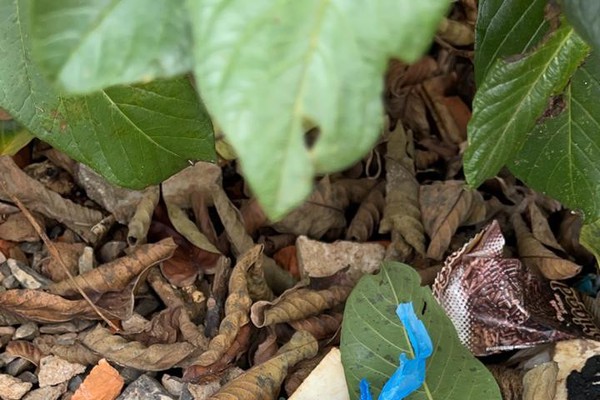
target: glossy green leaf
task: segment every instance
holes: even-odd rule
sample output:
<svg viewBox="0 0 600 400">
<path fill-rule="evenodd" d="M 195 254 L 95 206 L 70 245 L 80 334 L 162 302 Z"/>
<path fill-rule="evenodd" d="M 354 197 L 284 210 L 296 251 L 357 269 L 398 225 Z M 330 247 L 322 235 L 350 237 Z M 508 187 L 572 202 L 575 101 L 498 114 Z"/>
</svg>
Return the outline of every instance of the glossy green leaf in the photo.
<svg viewBox="0 0 600 400">
<path fill-rule="evenodd" d="M 191 49 L 191 32 L 183 0 L 129 0 L 63 0 L 57 1 L 33 0 L 32 15 L 33 54 L 35 59 L 52 82 L 73 93 L 89 92 L 117 84 L 147 82 L 157 77 L 171 77 L 191 70 L 192 64 Z"/>
<path fill-rule="evenodd" d="M 589 48 L 565 21 L 544 44 L 528 55 L 512 60 L 498 60 L 488 72 L 474 99 L 473 106 L 473 115 L 468 126 L 468 147 L 464 157 L 464 168 L 468 183 L 472 186 L 478 186 L 486 179 L 493 176 L 506 164 L 511 161 L 522 146 L 526 139 L 526 135 L 535 127 L 536 121 L 542 114 L 548 104 L 550 96 L 561 91 L 577 68 L 588 54 Z"/>
<path fill-rule="evenodd" d="M 484 365 L 479 361 L 461 344 L 453 325 L 433 296 L 429 287 L 420 287 L 420 277 L 409 265 L 391 262 L 385 263 L 378 274 L 364 276 L 355 287 L 347 301 L 344 314 L 341 339 L 341 354 L 351 399 L 358 399 L 359 380 L 366 377 L 370 383 L 375 399 L 379 394 L 380 390 L 398 366 L 398 356 L 403 352 L 410 356 L 412 351 L 405 329 L 396 315 L 396 308 L 399 303 L 412 302 L 418 318 L 424 323 L 432 340 L 434 349 L 432 356 L 428 358 L 425 383 L 420 389 L 409 396 L 408 400 L 434 399 L 455 400 L 485 399 L 490 400 L 501 399 L 501 395 L 493 377 Z"/>
<path fill-rule="evenodd" d="M 590 223 L 584 224 L 582 227 L 579 240 L 595 257 L 598 265 L 600 265 L 600 218 Z"/>
<path fill-rule="evenodd" d="M 544 18 L 544 10 L 547 0 L 480 0 L 478 16 L 475 33 L 475 56 L 474 61 L 476 82 L 478 86 L 482 83 L 485 76 L 495 60 L 499 58 L 523 53 L 529 50 L 538 43 L 546 32 L 548 25 Z"/>
<path fill-rule="evenodd" d="M 517 176 L 533 188 L 557 199 L 570 208 L 582 210 L 586 221 L 593 221 L 600 218 L 600 140 L 600 56 L 593 53 L 573 76 L 563 95 L 555 100 L 555 109 L 552 115 L 557 115 L 545 119 L 534 128 L 510 168 Z"/>
<path fill-rule="evenodd" d="M 582 38 L 592 45 L 595 51 L 600 51 L 600 1 L 584 0 L 563 0 L 563 9 L 566 16 L 569 21 Z"/>
<path fill-rule="evenodd" d="M 195 39 L 195 71 L 200 90 L 210 112 L 224 132 L 239 158 L 247 181 L 270 217 L 275 220 L 300 203 L 311 191 L 314 174 L 338 170 L 355 162 L 371 148 L 379 134 L 382 121 L 382 78 L 389 57 L 398 56 L 408 61 L 414 61 L 427 49 L 440 19 L 448 8 L 449 0 L 372 0 L 365 2 L 350 0 L 255 0 L 206 0 L 201 2 L 190 0 L 189 4 Z M 304 121 L 320 127 L 320 133 L 315 143 L 309 146 L 305 143 L 303 125 Z"/>
<path fill-rule="evenodd" d="M 139 188 L 159 182 L 188 165 L 188 160 L 212 160 L 214 156 L 213 135 L 210 121 L 188 78 L 161 79 L 145 85 L 117 86 L 80 98 L 62 98 L 42 77 L 40 70 L 31 60 L 29 37 L 27 33 L 29 29 L 30 2 L 26 0 L 2 0 L 0 5 L 0 105 L 32 133 L 76 159 L 89 165 L 114 183 L 135 188 Z"/>
<path fill-rule="evenodd" d="M 28 144 L 34 137 L 25 129 L 20 126 L 16 121 L 12 120 L 4 121 L 6 120 L 0 120 L 0 156 L 7 155 L 14 155 L 22 148 Z"/>
</svg>

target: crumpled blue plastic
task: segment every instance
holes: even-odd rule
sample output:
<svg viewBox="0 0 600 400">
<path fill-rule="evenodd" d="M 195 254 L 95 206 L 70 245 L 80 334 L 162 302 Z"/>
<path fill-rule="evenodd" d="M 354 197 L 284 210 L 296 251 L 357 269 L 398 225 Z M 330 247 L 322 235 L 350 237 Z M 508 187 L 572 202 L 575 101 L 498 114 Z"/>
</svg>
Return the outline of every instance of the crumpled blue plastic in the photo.
<svg viewBox="0 0 600 400">
<path fill-rule="evenodd" d="M 396 313 L 406 330 L 415 357 L 409 360 L 404 352 L 400 354 L 400 365 L 384 386 L 377 400 L 402 400 L 413 392 L 421 387 L 425 379 L 426 363 L 426 359 L 433 353 L 433 347 L 431 339 L 422 321 L 419 320 L 415 314 L 412 302 L 398 304 Z M 360 383 L 360 400 L 371 400 L 372 398 L 367 380 L 363 378 Z"/>
</svg>

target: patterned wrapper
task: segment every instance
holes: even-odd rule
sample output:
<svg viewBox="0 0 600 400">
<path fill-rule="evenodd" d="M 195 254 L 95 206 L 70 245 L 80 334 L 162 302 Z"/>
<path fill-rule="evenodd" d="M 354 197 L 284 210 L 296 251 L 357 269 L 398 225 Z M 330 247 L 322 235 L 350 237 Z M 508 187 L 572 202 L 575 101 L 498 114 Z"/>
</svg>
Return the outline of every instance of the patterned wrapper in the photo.
<svg viewBox="0 0 600 400">
<path fill-rule="evenodd" d="M 518 259 L 502 258 L 502 251 L 505 241 L 497 221 L 493 221 L 462 248 L 448 257 L 433 285 L 433 293 L 454 324 L 460 339 L 476 356 L 484 356 L 508 350 L 531 347 L 539 344 L 581 337 L 600 340 L 600 329 L 596 326 L 575 290 L 562 283 L 548 280 L 531 272 Z"/>
</svg>

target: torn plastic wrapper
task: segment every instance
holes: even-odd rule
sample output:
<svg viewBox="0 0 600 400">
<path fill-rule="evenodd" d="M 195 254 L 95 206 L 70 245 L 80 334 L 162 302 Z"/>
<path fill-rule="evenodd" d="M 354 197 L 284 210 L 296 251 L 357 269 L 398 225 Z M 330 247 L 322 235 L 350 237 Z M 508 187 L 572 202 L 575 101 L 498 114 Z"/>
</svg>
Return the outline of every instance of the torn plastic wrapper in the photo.
<svg viewBox="0 0 600 400">
<path fill-rule="evenodd" d="M 398 368 L 386 383 L 383 388 L 378 398 L 380 400 L 401 400 L 422 386 L 425 379 L 426 365 L 426 359 L 432 354 L 433 348 L 432 342 L 424 325 L 417 317 L 413 308 L 412 302 L 398 304 L 396 312 L 407 332 L 414 355 L 412 359 L 408 359 L 405 353 L 400 353 L 400 363 Z M 367 379 L 361 379 L 360 386 L 361 400 L 371 400 L 372 398 Z"/>
<path fill-rule="evenodd" d="M 581 337 L 600 339 L 600 330 L 593 322 L 591 317 L 575 291 L 563 283 L 548 280 L 531 272 L 518 259 L 502 258 L 502 251 L 505 241 L 497 221 L 493 221 L 461 249 L 448 257 L 433 286 L 434 295 L 454 324 L 461 342 L 477 356 L 483 356 L 508 350 L 531 347 L 539 344 Z"/>
</svg>

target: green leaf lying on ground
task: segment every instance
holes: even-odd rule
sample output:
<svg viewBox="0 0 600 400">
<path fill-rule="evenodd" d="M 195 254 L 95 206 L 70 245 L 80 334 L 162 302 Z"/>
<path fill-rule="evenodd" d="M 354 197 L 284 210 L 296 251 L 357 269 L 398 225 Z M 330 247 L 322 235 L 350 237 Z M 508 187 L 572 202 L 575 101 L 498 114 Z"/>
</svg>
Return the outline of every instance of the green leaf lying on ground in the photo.
<svg viewBox="0 0 600 400">
<path fill-rule="evenodd" d="M 544 44 L 528 55 L 514 60 L 498 60 L 489 70 L 473 101 L 473 115 L 468 126 L 468 147 L 465 153 L 464 168 L 468 183 L 473 186 L 478 186 L 486 179 L 493 176 L 505 165 L 511 161 L 524 144 L 527 135 L 535 126 L 536 121 L 546 109 L 550 97 L 561 92 L 572 75 L 588 54 L 589 48 L 566 22 L 562 21 L 561 25 Z"/>
<path fill-rule="evenodd" d="M 476 27 L 476 50 L 474 59 L 476 80 L 478 87 L 482 83 L 485 76 L 496 59 L 504 56 L 523 53 L 528 51 L 540 41 L 547 30 L 548 24 L 544 19 L 544 10 L 547 0 L 480 0 L 479 5 L 479 12 Z"/>
<path fill-rule="evenodd" d="M 425 325 L 433 342 L 434 350 L 432 355 L 427 361 L 425 385 L 406 399 L 435 399 L 456 400 L 483 399 L 490 400 L 501 399 L 501 394 L 491 373 L 460 342 L 452 323 L 433 296 L 429 288 L 420 286 L 420 277 L 409 265 L 390 262 L 384 264 L 378 275 L 369 275 L 362 278 L 352 292 L 346 303 L 342 329 L 341 345 L 341 354 L 350 393 L 352 399 L 357 399 L 359 392 L 359 382 L 363 377 L 369 380 L 375 399 L 379 394 L 380 390 L 398 366 L 398 357 L 403 351 L 410 357 L 412 351 L 406 332 L 396 314 L 396 308 L 399 303 L 412 301 L 418 317 Z"/>
<path fill-rule="evenodd" d="M 563 0 L 562 4 L 564 12 L 568 19 L 575 29 L 588 43 L 592 45 L 595 51 L 600 51 L 600 1 L 580 0 Z"/>
<path fill-rule="evenodd" d="M 15 154 L 32 140 L 33 136 L 25 129 L 19 126 L 17 122 L 13 120 L 5 121 L 0 119 L 0 156 L 7 155 L 13 155 Z"/>
<path fill-rule="evenodd" d="M 518 177 L 534 189 L 554 197 L 570 208 L 582 210 L 586 221 L 596 221 L 600 216 L 600 165 L 592 160 L 600 160 L 600 104 L 598 100 L 600 96 L 600 55 L 592 54 L 572 78 L 563 95 L 555 98 L 554 117 L 545 118 L 528 136 L 522 149 L 518 154 L 510 168 Z"/>
<path fill-rule="evenodd" d="M 355 162 L 371 148 L 379 134 L 382 121 L 382 79 L 389 57 L 398 56 L 407 61 L 414 61 L 427 49 L 439 21 L 449 6 L 449 0 L 372 0 L 367 2 L 310 0 L 258 1 L 236 0 L 228 1 L 189 1 L 195 44 L 195 72 L 201 93 L 211 114 L 224 132 L 239 157 L 245 177 L 271 219 L 280 217 L 304 200 L 311 190 L 314 174 L 338 170 Z M 306 145 L 303 127 L 305 122 L 320 127 L 320 134 L 313 145 Z"/>
<path fill-rule="evenodd" d="M 0 1 L 0 106 L 27 128 L 30 132 L 79 161 L 86 163 L 114 183 L 135 188 L 141 188 L 161 181 L 188 165 L 188 160 L 213 160 L 214 150 L 211 122 L 188 78 L 178 78 L 157 81 L 144 85 L 114 87 L 80 98 L 63 98 L 44 80 L 38 67 L 31 62 L 30 45 L 28 39 L 30 4 L 29 0 Z"/>
<path fill-rule="evenodd" d="M 147 0 L 65 0 L 57 1 L 33 0 L 32 12 L 33 56 L 52 82 L 73 93 L 89 92 L 117 84 L 125 84 L 149 81 L 157 77 L 170 77 L 192 70 L 191 41 L 191 32 L 184 5 L 184 0 L 153 0 L 150 5 Z"/>
</svg>

